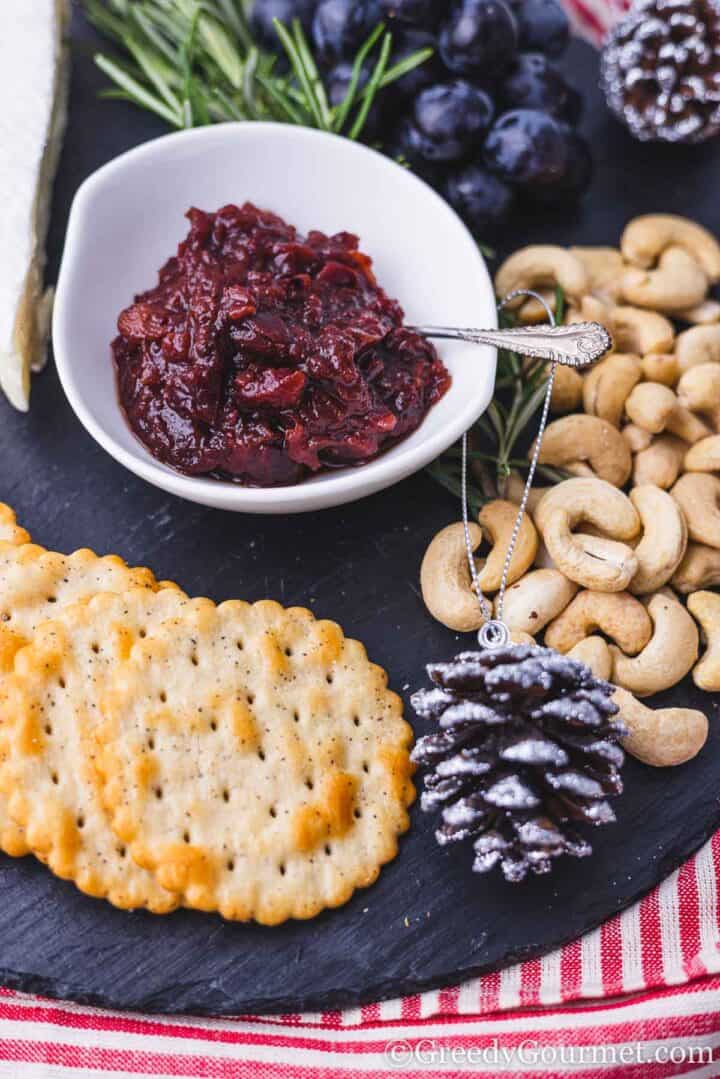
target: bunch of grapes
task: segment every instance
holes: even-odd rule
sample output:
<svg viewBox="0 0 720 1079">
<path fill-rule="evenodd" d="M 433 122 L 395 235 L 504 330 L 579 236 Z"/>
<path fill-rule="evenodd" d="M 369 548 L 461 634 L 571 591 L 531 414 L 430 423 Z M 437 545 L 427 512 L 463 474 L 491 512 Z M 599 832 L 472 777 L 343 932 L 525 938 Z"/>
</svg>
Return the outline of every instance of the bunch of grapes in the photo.
<svg viewBox="0 0 720 1079">
<path fill-rule="evenodd" d="M 348 88 L 355 52 L 380 20 L 392 30 L 394 62 L 426 46 L 434 49 L 432 58 L 403 77 L 375 100 L 363 134 L 365 141 L 380 143 L 387 154 L 406 161 L 449 200 L 474 232 L 482 236 L 504 220 L 516 199 L 550 208 L 578 197 L 589 184 L 592 168 L 589 146 L 575 128 L 581 112 L 581 95 L 567 83 L 552 61 L 563 53 L 569 37 L 568 21 L 557 0 L 255 0 L 251 22 L 258 42 L 270 49 L 279 48 L 272 18 L 287 22 L 298 17 L 311 41 L 333 104 L 341 102 Z"/>
</svg>

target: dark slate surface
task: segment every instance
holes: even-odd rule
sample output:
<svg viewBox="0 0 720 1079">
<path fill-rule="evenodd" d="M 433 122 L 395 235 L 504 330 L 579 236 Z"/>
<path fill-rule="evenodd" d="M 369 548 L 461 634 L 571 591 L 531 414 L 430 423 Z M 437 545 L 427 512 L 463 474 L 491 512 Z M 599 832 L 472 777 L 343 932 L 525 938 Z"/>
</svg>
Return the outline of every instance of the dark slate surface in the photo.
<svg viewBox="0 0 720 1079">
<path fill-rule="evenodd" d="M 553 876 L 514 889 L 496 878 L 477 879 L 469 872 L 467 852 L 438 850 L 433 843 L 431 824 L 416 811 L 398 857 L 373 888 L 316 920 L 273 929 L 225 924 L 218 917 L 182 912 L 161 919 L 142 913 L 120 913 L 56 880 L 32 859 L 0 861 L 0 983 L 55 996 L 142 1010 L 214 1013 L 318 1009 L 446 984 L 549 950 L 591 928 L 648 890 L 692 852 L 720 824 L 720 722 L 714 713 L 709 743 L 697 761 L 672 771 L 655 771 L 631 761 L 626 768 L 627 793 L 617 802 L 619 824 L 596 833 L 594 860 L 560 864 Z M 337 619 L 388 669 L 393 687 L 405 691 L 423 682 L 423 664 L 468 644 L 430 621 L 418 596 L 418 566 L 426 544 L 436 530 L 458 516 L 455 503 L 422 474 L 355 506 L 284 519 L 226 515 L 176 500 L 134 478 L 98 449 L 71 414 L 51 366 L 35 383 L 33 409 L 27 418 L 0 401 L 0 498 L 10 501 L 38 541 L 62 550 L 88 545 L 152 567 L 160 577 L 176 577 L 190 593 L 254 599 L 266 596 L 309 606 L 319 615 Z M 531 241 L 615 242 L 627 216 L 651 210 L 689 212 L 720 232 L 720 211 L 716 197 L 720 145 L 684 150 L 636 146 L 606 115 L 595 85 L 597 59 L 587 46 L 576 44 L 566 64 L 588 96 L 587 129 L 597 147 L 598 169 L 592 196 L 578 211 L 513 223 L 502 243 L 503 250 Z M 114 154 L 160 132 L 160 125 L 123 105 L 96 102 L 99 77 L 92 69 L 88 31 L 76 20 L 77 46 L 72 92 L 72 118 L 55 198 L 51 244 L 53 269 L 57 266 L 70 199 L 80 180 Z M 684 685 L 664 700 L 700 705 L 701 695 Z"/>
</svg>

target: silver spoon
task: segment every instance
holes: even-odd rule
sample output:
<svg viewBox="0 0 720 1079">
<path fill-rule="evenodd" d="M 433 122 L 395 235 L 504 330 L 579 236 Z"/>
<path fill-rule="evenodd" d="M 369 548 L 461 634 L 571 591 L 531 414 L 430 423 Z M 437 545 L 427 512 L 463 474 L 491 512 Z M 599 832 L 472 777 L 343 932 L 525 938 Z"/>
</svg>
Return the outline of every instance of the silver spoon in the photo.
<svg viewBox="0 0 720 1079">
<path fill-rule="evenodd" d="M 611 349 L 613 344 L 611 336 L 601 324 L 594 322 L 583 322 L 559 326 L 543 325 L 492 330 L 433 326 L 413 326 L 408 328 L 424 336 L 433 338 L 462 340 L 511 350 L 525 356 L 574 367 L 589 365 L 597 361 Z"/>
</svg>

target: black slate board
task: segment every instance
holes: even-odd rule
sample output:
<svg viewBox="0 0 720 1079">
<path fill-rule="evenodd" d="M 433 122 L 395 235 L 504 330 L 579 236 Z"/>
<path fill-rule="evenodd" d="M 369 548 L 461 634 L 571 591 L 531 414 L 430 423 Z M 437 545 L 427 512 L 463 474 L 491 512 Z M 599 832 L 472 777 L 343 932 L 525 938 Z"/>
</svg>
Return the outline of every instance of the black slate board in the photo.
<svg viewBox="0 0 720 1079">
<path fill-rule="evenodd" d="M 720 722 L 715 714 L 708 745 L 696 761 L 673 771 L 655 771 L 630 761 L 626 770 L 627 792 L 617 804 L 619 823 L 595 834 L 596 857 L 584 863 L 561 862 L 552 877 L 513 888 L 496 878 L 478 879 L 469 872 L 467 855 L 435 848 L 430 822 L 416 811 L 397 860 L 383 871 L 377 884 L 337 911 L 272 930 L 223 923 L 218 917 L 182 912 L 160 919 L 143 913 L 123 914 L 54 879 L 32 859 L 0 859 L 0 984 L 118 1008 L 211 1014 L 328 1008 L 448 984 L 549 950 L 588 930 L 644 893 L 676 867 L 720 824 Z M 10 502 L 38 541 L 68 551 L 85 544 L 152 567 L 160 577 L 176 577 L 190 593 L 254 599 L 266 596 L 310 606 L 318 615 L 338 619 L 390 673 L 392 686 L 405 692 L 423 681 L 423 664 L 468 643 L 430 621 L 418 596 L 418 565 L 430 536 L 457 515 L 457 504 L 422 474 L 357 505 L 286 519 L 225 515 L 173 499 L 130 475 L 96 447 L 73 417 L 51 368 L 35 382 L 32 412 L 22 417 L 0 402 L 0 498 Z M 595 85 L 597 58 L 587 46 L 576 43 L 565 65 L 588 96 L 587 129 L 597 149 L 598 171 L 592 195 L 582 208 L 569 215 L 515 221 L 503 239 L 502 250 L 539 240 L 604 243 L 616 241 L 624 221 L 634 213 L 661 209 L 690 213 L 720 232 L 720 211 L 716 199 L 720 146 L 681 150 L 636 145 L 607 118 Z M 77 14 L 71 123 L 56 191 L 51 242 L 52 265 L 57 266 L 70 199 L 80 180 L 111 156 L 161 131 L 160 124 L 125 106 L 95 101 L 100 79 L 91 64 L 92 35 Z M 666 695 L 664 703 L 710 703 L 687 684 Z"/>
</svg>

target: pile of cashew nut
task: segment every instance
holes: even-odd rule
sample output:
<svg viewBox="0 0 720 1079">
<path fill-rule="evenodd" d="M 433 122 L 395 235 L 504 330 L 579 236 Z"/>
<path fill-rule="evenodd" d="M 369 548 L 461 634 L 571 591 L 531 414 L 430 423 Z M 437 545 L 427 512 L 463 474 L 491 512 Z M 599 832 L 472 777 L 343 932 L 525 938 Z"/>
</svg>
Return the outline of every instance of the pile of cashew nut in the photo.
<svg viewBox="0 0 720 1079">
<path fill-rule="evenodd" d="M 676 765 L 695 757 L 706 741 L 709 721 L 702 711 L 679 707 L 652 709 L 638 699 L 669 689 L 690 673 L 700 689 L 720 692 L 720 592 L 710 590 L 720 584 L 720 304 L 707 294 L 720 280 L 720 243 L 700 225 L 673 215 L 645 215 L 628 223 L 618 248 L 531 246 L 514 253 L 499 269 L 495 282 L 498 296 L 523 287 L 541 292 L 552 306 L 559 283 L 569 305 L 567 321 L 597 320 L 613 334 L 614 351 L 586 373 L 558 366 L 551 409 L 558 417 L 547 426 L 539 461 L 566 471 L 572 478 L 532 492 L 509 570 L 503 617 L 516 641 L 537 640 L 587 663 L 597 675 L 616 684 L 615 700 L 629 732 L 624 748 L 643 762 L 657 766 Z M 439 531 L 426 550 L 421 572 L 422 595 L 431 615 L 455 631 L 476 631 L 484 621 L 472 585 L 461 522 Z M 497 499 L 486 504 L 469 530 L 474 551 L 489 544 L 487 557 L 477 559 L 479 582 L 485 594 L 497 593 L 524 480 L 513 473 Z M 544 319 L 543 307 L 533 300 L 522 302 L 516 313 L 523 323 Z"/>
</svg>

